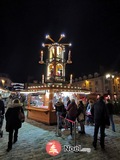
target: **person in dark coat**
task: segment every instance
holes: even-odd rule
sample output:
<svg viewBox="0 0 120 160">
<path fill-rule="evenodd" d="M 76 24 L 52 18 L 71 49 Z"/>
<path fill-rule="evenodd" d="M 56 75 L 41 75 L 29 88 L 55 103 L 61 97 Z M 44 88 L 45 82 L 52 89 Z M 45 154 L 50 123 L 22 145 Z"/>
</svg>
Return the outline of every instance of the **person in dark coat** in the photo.
<svg viewBox="0 0 120 160">
<path fill-rule="evenodd" d="M 99 128 L 100 128 L 100 144 L 102 149 L 106 148 L 105 147 L 104 141 L 105 135 L 105 129 L 106 125 L 109 126 L 110 124 L 109 120 L 109 116 L 108 111 L 106 105 L 104 101 L 104 97 L 102 96 L 101 96 L 98 101 L 94 104 L 94 121 L 95 125 L 94 132 L 94 137 L 93 146 L 95 150 L 97 147 L 97 140 Z"/>
<path fill-rule="evenodd" d="M 4 101 L 3 103 L 2 96 L 0 94 L 0 111 L 2 116 L 4 116 L 5 110 Z"/>
<path fill-rule="evenodd" d="M 4 121 L 5 108 L 4 103 L 2 99 L 2 96 L 0 94 L 0 134 L 2 132 L 1 129 L 2 131 L 3 119 Z"/>
<path fill-rule="evenodd" d="M 66 108 L 67 110 L 68 106 L 71 102 L 71 101 L 69 97 L 67 97 L 66 101 L 67 99 Z M 65 119 L 65 128 L 68 129 L 70 123 Z M 67 111 L 66 113 L 66 118 L 68 118 Z"/>
<path fill-rule="evenodd" d="M 71 102 L 71 101 L 69 97 L 67 97 L 67 107 Z"/>
<path fill-rule="evenodd" d="M 20 127 L 21 129 L 22 123 L 19 118 L 19 114 L 20 110 L 24 115 L 23 107 L 22 109 L 22 105 L 19 100 L 20 99 L 14 99 L 12 103 L 7 110 L 5 114 L 6 122 L 6 131 L 9 132 L 8 145 L 7 152 L 9 152 L 12 148 L 12 143 L 15 143 L 17 142 L 18 136 L 18 131 Z M 14 141 L 13 138 L 13 133 L 14 135 Z M 13 139 L 13 142 L 12 141 Z"/>
<path fill-rule="evenodd" d="M 59 123 L 58 126 L 59 124 L 59 129 L 63 128 L 62 127 L 62 114 L 63 114 L 65 110 L 64 103 L 63 103 L 61 98 L 59 98 L 57 102 L 55 104 L 55 108 L 57 116 L 58 119 L 59 117 Z"/>
<path fill-rule="evenodd" d="M 72 126 L 74 121 L 76 120 L 78 112 L 77 109 L 77 104 L 76 104 L 74 99 L 72 99 L 70 104 L 68 106 L 66 110 L 67 110 L 68 114 L 68 119 L 71 120 L 70 123 L 70 134 L 72 137 Z M 73 121 L 73 122 L 72 123 L 72 121 Z"/>
<path fill-rule="evenodd" d="M 114 106 L 110 100 L 111 99 L 107 99 L 106 101 L 106 105 L 108 109 L 109 115 L 109 119 L 112 126 L 112 129 L 115 133 L 115 126 L 113 118 L 114 110 Z"/>
<path fill-rule="evenodd" d="M 85 134 L 85 124 L 84 126 L 85 122 L 85 107 L 81 99 L 78 104 L 78 114 L 77 119 L 80 124 L 81 130 L 82 131 L 78 131 L 80 132 L 78 133 Z"/>
</svg>

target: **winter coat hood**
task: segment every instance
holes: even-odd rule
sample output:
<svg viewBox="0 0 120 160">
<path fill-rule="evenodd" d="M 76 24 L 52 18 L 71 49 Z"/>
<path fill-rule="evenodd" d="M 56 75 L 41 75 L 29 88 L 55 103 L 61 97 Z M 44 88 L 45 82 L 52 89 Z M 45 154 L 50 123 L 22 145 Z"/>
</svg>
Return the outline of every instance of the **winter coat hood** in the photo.
<svg viewBox="0 0 120 160">
<path fill-rule="evenodd" d="M 59 102 L 59 100 L 55 105 L 59 107 L 60 106 L 64 105 L 63 102 Z"/>
<path fill-rule="evenodd" d="M 23 105 L 20 101 L 19 99 L 15 99 L 10 103 L 8 104 L 8 108 L 21 107 Z"/>
</svg>

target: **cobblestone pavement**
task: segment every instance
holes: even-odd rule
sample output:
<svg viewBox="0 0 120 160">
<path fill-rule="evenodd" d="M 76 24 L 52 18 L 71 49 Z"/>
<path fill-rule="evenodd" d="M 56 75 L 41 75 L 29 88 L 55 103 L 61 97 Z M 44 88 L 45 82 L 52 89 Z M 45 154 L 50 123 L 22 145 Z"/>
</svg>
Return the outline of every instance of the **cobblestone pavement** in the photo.
<svg viewBox="0 0 120 160">
<path fill-rule="evenodd" d="M 4 119 L 3 131 L 4 129 L 4 134 L 2 138 L 0 138 L 0 160 L 53 160 L 57 159 L 62 160 L 70 160 L 68 159 L 77 160 L 89 160 L 87 159 L 94 160 L 119 160 L 120 158 L 120 117 L 114 115 L 114 119 L 116 127 L 116 132 L 112 132 L 111 127 L 108 129 L 106 129 L 105 146 L 105 151 L 101 150 L 99 143 L 98 144 L 98 149 L 94 150 L 92 146 L 93 136 L 94 126 L 85 126 L 86 131 L 86 135 L 81 135 L 78 133 L 76 133 L 76 140 L 77 145 L 81 145 L 82 148 L 91 148 L 91 152 L 90 153 L 84 152 L 80 152 L 76 153 L 72 152 L 64 152 L 63 147 L 65 145 L 74 145 L 74 139 L 70 139 L 69 134 L 69 130 L 66 130 L 62 131 L 62 135 L 60 137 L 56 136 L 56 126 L 50 126 L 31 120 L 26 118 L 26 122 L 24 122 L 22 127 L 19 131 L 19 135 L 18 140 L 13 146 L 12 150 L 10 152 L 6 152 L 7 145 L 8 139 L 8 134 L 5 130 L 5 121 Z M 49 140 L 56 140 L 60 142 L 62 146 L 62 149 L 59 155 L 55 156 L 50 156 L 46 151 L 46 145 Z"/>
</svg>

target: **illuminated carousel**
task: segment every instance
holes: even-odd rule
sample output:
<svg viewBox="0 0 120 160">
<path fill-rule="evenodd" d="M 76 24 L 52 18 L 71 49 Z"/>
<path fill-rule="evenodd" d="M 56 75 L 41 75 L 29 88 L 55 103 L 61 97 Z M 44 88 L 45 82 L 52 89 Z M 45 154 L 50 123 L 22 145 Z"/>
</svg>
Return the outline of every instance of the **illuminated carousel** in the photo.
<svg viewBox="0 0 120 160">
<path fill-rule="evenodd" d="M 48 34 L 46 38 L 50 40 L 51 43 L 44 44 L 41 46 L 46 47 L 48 47 L 48 60 L 47 58 L 45 63 L 44 60 L 44 54 L 42 50 L 40 53 L 40 59 L 39 63 L 42 64 L 46 64 L 46 74 L 41 76 L 42 80 L 42 83 L 40 84 L 28 86 L 28 92 L 30 93 L 28 96 L 28 104 L 27 108 L 28 112 L 28 118 L 41 122 L 51 125 L 52 124 L 56 124 L 57 120 L 54 105 L 58 99 L 59 98 L 61 97 L 65 105 L 67 104 L 67 97 L 76 99 L 76 104 L 81 97 L 81 95 L 86 95 L 91 93 L 87 90 L 84 90 L 79 87 L 76 87 L 72 85 L 72 74 L 70 75 L 70 79 L 69 83 L 66 82 L 65 77 L 65 70 L 66 64 L 72 64 L 71 57 L 71 51 L 68 52 L 68 60 L 65 60 L 65 47 L 67 46 L 71 46 L 71 44 L 67 43 L 60 43 L 62 38 L 66 37 L 62 34 L 56 43 Z"/>
</svg>

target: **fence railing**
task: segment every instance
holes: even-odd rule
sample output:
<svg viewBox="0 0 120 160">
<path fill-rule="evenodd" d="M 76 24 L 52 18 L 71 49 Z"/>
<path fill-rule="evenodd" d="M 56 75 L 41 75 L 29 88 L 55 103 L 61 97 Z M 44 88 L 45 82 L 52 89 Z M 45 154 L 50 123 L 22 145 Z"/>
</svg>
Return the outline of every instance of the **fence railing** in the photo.
<svg viewBox="0 0 120 160">
<path fill-rule="evenodd" d="M 74 146 L 76 146 L 76 121 L 77 120 L 73 121 L 67 118 L 65 118 L 59 115 L 57 115 L 57 134 L 56 135 L 60 137 L 61 135 L 62 137 L 61 130 L 60 128 L 59 130 L 59 118 L 62 118 L 67 121 L 71 123 L 72 123 L 72 127 L 74 123 Z"/>
</svg>

